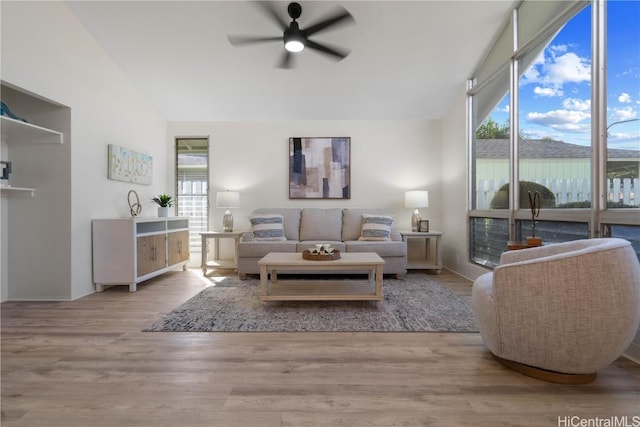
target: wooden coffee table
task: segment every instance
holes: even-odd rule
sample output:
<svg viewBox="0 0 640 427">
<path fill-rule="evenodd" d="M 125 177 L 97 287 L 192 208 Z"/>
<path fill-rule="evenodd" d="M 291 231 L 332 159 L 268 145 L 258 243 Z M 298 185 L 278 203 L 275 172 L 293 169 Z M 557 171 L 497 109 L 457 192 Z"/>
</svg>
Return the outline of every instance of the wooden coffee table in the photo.
<svg viewBox="0 0 640 427">
<path fill-rule="evenodd" d="M 262 302 L 273 301 L 300 300 L 368 300 L 375 301 L 378 308 L 382 307 L 383 297 L 383 269 L 384 261 L 377 253 L 369 252 L 360 253 L 342 253 L 340 259 L 323 261 L 304 260 L 301 253 L 270 253 L 257 262 L 260 268 L 260 298 Z M 337 280 L 333 279 L 307 280 L 278 280 L 278 273 L 307 273 L 346 272 L 360 270 L 367 271 L 367 280 Z"/>
</svg>

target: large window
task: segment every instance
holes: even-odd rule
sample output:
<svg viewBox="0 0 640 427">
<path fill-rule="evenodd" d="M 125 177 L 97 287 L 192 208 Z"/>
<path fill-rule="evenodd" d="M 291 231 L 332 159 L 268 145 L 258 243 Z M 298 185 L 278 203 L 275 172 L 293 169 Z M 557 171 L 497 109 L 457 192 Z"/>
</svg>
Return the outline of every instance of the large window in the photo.
<svg viewBox="0 0 640 427">
<path fill-rule="evenodd" d="M 640 198 L 635 195 L 640 189 L 640 124 L 638 113 L 640 102 L 640 38 L 637 33 L 637 23 L 640 19 L 640 2 L 594 0 L 570 2 L 558 0 L 542 2 L 526 0 L 519 4 L 505 28 L 469 83 L 471 143 L 470 258 L 475 263 L 491 266 L 499 262 L 499 254 L 506 249 L 508 240 L 519 240 L 531 235 L 532 224 L 528 193 L 540 192 L 542 208 L 536 220 L 536 235 L 551 243 L 590 237 L 613 236 L 623 237 L 633 242 L 637 253 L 640 240 Z"/>
<path fill-rule="evenodd" d="M 474 208 L 478 210 L 497 209 L 508 209 L 508 190 L 505 198 L 505 191 L 509 182 L 509 160 L 510 154 L 509 139 L 510 135 L 509 118 L 509 98 L 508 93 L 490 113 L 489 117 L 484 120 L 481 125 L 477 127 L 475 133 L 476 141 L 473 171 L 474 169 L 475 193 L 473 198 Z"/>
<path fill-rule="evenodd" d="M 610 208 L 627 208 L 640 206 L 640 155 L 640 119 L 638 111 L 640 107 L 640 39 L 638 33 L 638 22 L 640 22 L 640 1 L 612 1 L 607 4 L 607 74 L 606 78 L 607 94 L 607 184 L 607 201 Z"/>
<path fill-rule="evenodd" d="M 519 125 L 518 152 L 518 165 L 520 188 L 533 193 L 539 191 L 545 208 L 588 208 L 591 203 L 591 154 L 592 150 L 591 131 L 591 7 L 587 6 L 567 22 L 552 39 L 534 46 L 519 59 L 519 108 L 517 116 Z M 528 207 L 528 194 L 519 194 L 520 206 Z"/>
</svg>

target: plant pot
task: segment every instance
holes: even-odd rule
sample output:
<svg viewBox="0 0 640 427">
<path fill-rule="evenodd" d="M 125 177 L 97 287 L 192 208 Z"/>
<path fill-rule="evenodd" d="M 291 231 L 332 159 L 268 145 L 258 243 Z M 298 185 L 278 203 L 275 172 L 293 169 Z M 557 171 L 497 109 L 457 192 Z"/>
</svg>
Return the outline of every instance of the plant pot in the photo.
<svg viewBox="0 0 640 427">
<path fill-rule="evenodd" d="M 168 217 L 169 215 L 169 207 L 158 207 L 158 217 Z"/>
</svg>

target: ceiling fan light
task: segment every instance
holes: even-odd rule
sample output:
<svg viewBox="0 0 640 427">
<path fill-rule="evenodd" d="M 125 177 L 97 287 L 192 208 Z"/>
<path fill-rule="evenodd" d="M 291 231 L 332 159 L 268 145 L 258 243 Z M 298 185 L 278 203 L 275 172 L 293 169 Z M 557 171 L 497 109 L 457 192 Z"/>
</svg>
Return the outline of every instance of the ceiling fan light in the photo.
<svg viewBox="0 0 640 427">
<path fill-rule="evenodd" d="M 285 43 L 285 49 L 290 52 L 295 53 L 299 52 L 303 50 L 305 46 L 304 45 L 301 41 L 295 40 L 290 40 Z"/>
<path fill-rule="evenodd" d="M 302 51 L 305 47 L 305 40 L 299 29 L 298 22 L 293 21 L 288 29 L 284 33 L 284 41 L 285 49 L 289 52 L 296 53 Z"/>
</svg>

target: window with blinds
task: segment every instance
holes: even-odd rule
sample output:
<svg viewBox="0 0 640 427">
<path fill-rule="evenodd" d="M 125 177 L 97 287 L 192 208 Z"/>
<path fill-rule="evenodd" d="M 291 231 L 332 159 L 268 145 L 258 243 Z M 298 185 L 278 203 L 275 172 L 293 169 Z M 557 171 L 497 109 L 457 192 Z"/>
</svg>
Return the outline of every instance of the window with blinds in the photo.
<svg viewBox="0 0 640 427">
<path fill-rule="evenodd" d="M 208 152 L 209 142 L 207 138 L 176 138 L 176 145 L 176 170 L 177 196 L 176 201 L 178 216 L 189 217 L 190 239 L 190 251 L 192 255 L 201 253 L 201 239 L 199 233 L 208 230 L 208 193 L 209 169 Z"/>
</svg>

